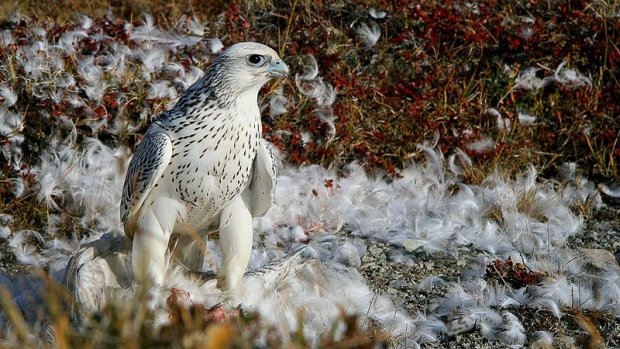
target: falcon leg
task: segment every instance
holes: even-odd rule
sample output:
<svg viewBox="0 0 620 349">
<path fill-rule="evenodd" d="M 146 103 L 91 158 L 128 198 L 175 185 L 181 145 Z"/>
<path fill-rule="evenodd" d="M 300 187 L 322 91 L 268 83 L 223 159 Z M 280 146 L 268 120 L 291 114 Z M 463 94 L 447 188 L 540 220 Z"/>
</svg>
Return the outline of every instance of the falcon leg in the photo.
<svg viewBox="0 0 620 349">
<path fill-rule="evenodd" d="M 167 248 L 177 215 L 178 211 L 170 209 L 174 206 L 174 201 L 162 198 L 159 202 L 155 202 L 151 206 L 144 210 L 138 220 L 136 232 L 133 238 L 132 253 L 132 267 L 136 280 L 146 287 L 163 284 L 167 268 L 166 257 Z"/>
<path fill-rule="evenodd" d="M 178 262 L 183 265 L 191 271 L 202 271 L 202 269 L 205 253 L 205 248 L 206 248 L 204 240 L 196 234 L 179 234 L 175 249 L 173 253 L 173 258 Z"/>
<path fill-rule="evenodd" d="M 252 249 L 253 236 L 252 217 L 247 207 L 240 196 L 232 200 L 230 205 L 222 210 L 220 217 L 220 228 L 219 232 L 223 264 L 221 269 L 222 273 L 218 279 L 218 287 L 229 290 L 235 288 L 241 280 L 244 274 L 248 264 Z"/>
</svg>

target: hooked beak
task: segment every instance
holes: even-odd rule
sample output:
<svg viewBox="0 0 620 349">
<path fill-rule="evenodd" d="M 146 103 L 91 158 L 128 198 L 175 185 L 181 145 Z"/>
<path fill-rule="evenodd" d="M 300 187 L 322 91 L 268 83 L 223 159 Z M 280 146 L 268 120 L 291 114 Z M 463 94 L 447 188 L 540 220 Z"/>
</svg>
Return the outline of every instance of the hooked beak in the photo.
<svg viewBox="0 0 620 349">
<path fill-rule="evenodd" d="M 271 78 L 288 77 L 289 75 L 289 70 L 287 65 L 281 59 L 277 59 L 277 60 L 271 63 L 267 70 L 268 73 Z"/>
</svg>

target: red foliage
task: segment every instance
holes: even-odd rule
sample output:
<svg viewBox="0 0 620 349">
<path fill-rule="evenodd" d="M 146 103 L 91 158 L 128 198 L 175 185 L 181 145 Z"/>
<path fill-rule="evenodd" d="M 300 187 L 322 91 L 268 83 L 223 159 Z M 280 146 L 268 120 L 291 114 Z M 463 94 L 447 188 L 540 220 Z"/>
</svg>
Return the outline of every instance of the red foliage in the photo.
<svg viewBox="0 0 620 349">
<path fill-rule="evenodd" d="M 525 264 L 519 263 L 514 263 L 510 257 L 504 261 L 497 259 L 487 265 L 486 272 L 486 277 L 489 279 L 501 280 L 515 288 L 520 288 L 537 284 L 547 275 L 545 273 L 534 271 L 528 268 Z"/>
</svg>

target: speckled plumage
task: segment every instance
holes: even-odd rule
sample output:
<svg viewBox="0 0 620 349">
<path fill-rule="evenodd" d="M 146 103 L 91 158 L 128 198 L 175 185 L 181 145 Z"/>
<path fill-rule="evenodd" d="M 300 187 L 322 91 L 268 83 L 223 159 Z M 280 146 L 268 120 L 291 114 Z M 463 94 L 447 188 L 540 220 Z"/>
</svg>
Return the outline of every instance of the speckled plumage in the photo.
<svg viewBox="0 0 620 349">
<path fill-rule="evenodd" d="M 186 237 L 219 229 L 223 260 L 223 285 L 232 289 L 241 278 L 246 268 L 252 244 L 251 218 L 265 213 L 271 205 L 272 193 L 275 183 L 275 171 L 273 153 L 268 143 L 262 139 L 260 113 L 257 103 L 258 90 L 270 79 L 288 74 L 288 68 L 272 49 L 258 43 L 241 43 L 233 46 L 221 54 L 208 69 L 204 77 L 190 87 L 173 108 L 156 119 L 147 131 L 128 168 L 121 204 L 121 218 L 127 235 L 133 238 L 133 270 L 138 280 L 161 285 L 166 271 L 165 257 L 171 233 L 186 235 L 177 245 L 184 264 L 199 268 L 202 264 L 202 255 L 193 238 Z"/>
</svg>

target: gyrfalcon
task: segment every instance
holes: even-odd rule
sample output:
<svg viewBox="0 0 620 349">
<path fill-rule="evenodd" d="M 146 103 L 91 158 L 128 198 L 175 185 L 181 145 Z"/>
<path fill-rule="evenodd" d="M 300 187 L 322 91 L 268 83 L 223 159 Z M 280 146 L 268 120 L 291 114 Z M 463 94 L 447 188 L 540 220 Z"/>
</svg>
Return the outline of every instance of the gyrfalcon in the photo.
<svg viewBox="0 0 620 349">
<path fill-rule="evenodd" d="M 261 216 L 271 207 L 276 175 L 273 147 L 262 138 L 262 126 L 257 99 L 260 88 L 271 79 L 288 76 L 289 70 L 287 66 L 274 50 L 262 44 L 246 42 L 233 45 L 217 57 L 200 80 L 190 86 L 172 109 L 160 115 L 149 127 L 142 141 L 138 146 L 128 168 L 124 184 L 120 213 L 126 235 L 132 240 L 132 269 L 137 280 L 146 285 L 162 285 L 165 277 L 167 248 L 172 234 L 180 234 L 175 249 L 181 263 L 193 269 L 201 269 L 204 257 L 204 246 L 200 246 L 197 237 L 218 229 L 222 255 L 219 284 L 223 289 L 232 289 L 240 282 L 247 267 L 252 247 L 252 217 Z"/>
</svg>

